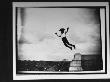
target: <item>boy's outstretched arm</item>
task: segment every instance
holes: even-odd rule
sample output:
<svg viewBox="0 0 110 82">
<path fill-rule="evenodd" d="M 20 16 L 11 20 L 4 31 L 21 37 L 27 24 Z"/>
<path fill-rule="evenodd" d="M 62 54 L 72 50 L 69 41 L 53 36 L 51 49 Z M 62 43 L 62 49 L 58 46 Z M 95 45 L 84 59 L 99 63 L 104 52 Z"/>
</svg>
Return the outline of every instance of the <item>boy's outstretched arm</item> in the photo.
<svg viewBox="0 0 110 82">
<path fill-rule="evenodd" d="M 66 32 L 64 33 L 67 33 L 69 29 L 69 27 L 68 27 Z"/>
<path fill-rule="evenodd" d="M 55 33 L 58 37 L 62 37 L 57 35 L 59 34 L 56 33 Z"/>
</svg>

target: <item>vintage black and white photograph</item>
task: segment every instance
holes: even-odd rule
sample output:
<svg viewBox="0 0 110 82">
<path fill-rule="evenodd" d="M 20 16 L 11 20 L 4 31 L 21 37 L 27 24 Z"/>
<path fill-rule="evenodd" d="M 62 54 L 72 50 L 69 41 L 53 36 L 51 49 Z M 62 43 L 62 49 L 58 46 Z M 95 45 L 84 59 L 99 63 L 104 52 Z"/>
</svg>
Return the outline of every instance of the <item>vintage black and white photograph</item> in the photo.
<svg viewBox="0 0 110 82">
<path fill-rule="evenodd" d="M 107 26 L 106 15 L 106 10 L 108 10 L 104 7 L 99 6 L 99 7 L 92 5 L 94 6 L 87 6 L 83 4 L 82 3 L 83 6 L 78 5 L 74 6 L 75 3 L 57 3 L 48 3 L 50 2 L 44 3 L 40 2 L 35 4 L 36 3 L 18 3 L 16 2 L 12 4 L 14 5 L 13 9 L 13 45 L 14 43 L 13 50 L 14 54 L 13 55 L 13 61 L 14 75 L 29 75 L 39 75 L 37 74 L 43 75 L 47 74 L 52 75 L 64 75 L 62 74 L 68 75 L 72 75 L 79 74 L 77 75 L 86 74 L 102 74 L 106 73 L 107 70 L 106 65 L 107 55 L 106 48 L 105 42 L 106 44 L 106 32 L 105 30 Z"/>
</svg>

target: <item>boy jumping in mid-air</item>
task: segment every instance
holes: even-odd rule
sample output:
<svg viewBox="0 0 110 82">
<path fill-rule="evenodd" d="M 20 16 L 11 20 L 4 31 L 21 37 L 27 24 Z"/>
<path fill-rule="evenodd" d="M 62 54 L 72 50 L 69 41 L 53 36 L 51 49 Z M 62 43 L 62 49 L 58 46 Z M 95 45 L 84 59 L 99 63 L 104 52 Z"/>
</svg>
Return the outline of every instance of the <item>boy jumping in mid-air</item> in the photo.
<svg viewBox="0 0 110 82">
<path fill-rule="evenodd" d="M 61 35 L 60 36 L 56 33 L 55 33 L 58 37 L 61 37 L 64 44 L 64 45 L 72 50 L 72 48 L 73 46 L 75 50 L 75 45 L 70 44 L 67 39 L 66 36 L 67 31 L 68 33 L 69 26 L 66 31 L 64 28 L 62 28 L 59 30 L 61 33 Z"/>
</svg>

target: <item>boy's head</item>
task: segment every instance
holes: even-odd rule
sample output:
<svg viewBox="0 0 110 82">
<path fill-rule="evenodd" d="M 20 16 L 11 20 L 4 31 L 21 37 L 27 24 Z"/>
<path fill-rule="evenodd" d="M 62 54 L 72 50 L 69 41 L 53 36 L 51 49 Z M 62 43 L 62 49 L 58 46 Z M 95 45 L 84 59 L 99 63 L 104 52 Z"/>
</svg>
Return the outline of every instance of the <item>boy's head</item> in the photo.
<svg viewBox="0 0 110 82">
<path fill-rule="evenodd" d="M 63 34 L 65 30 L 66 29 L 62 28 L 58 31 L 61 31 L 61 34 Z"/>
<path fill-rule="evenodd" d="M 64 28 L 60 28 L 57 33 L 54 34 L 58 34 L 56 35 L 61 36 L 62 34 L 66 34 L 66 29 Z M 67 29 L 68 31 L 68 28 Z"/>
</svg>

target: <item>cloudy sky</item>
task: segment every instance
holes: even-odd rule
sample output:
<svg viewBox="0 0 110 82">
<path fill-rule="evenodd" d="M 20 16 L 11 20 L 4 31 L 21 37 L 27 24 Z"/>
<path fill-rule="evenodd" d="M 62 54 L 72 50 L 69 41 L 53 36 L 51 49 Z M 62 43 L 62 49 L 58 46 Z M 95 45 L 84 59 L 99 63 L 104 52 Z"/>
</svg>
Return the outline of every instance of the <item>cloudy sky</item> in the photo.
<svg viewBox="0 0 110 82">
<path fill-rule="evenodd" d="M 21 44 L 19 44 L 19 57 L 20 59 L 35 60 L 42 60 L 59 61 L 65 59 L 71 60 L 72 59 L 74 54 L 76 53 L 80 53 L 85 55 L 98 54 L 99 54 L 101 46 L 100 43 L 100 26 L 98 10 L 91 8 L 93 9 L 81 8 L 27 8 L 20 10 L 19 8 L 18 11 L 18 40 L 24 40 L 25 42 Z M 57 37 L 54 33 L 59 31 L 58 30 L 63 27 L 64 28 L 70 27 L 68 28 L 70 28 L 67 34 L 67 38 L 69 42 L 76 45 L 76 49 L 71 51 L 70 49 L 64 46 L 62 41 L 61 38 Z"/>
</svg>

